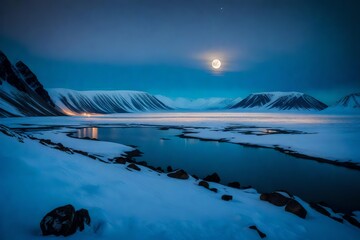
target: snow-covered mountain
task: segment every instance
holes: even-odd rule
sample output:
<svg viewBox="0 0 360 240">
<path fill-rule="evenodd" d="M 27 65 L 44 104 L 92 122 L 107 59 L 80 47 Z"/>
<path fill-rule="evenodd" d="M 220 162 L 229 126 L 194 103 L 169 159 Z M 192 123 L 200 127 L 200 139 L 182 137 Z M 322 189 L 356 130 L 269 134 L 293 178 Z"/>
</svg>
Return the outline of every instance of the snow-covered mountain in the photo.
<svg viewBox="0 0 360 240">
<path fill-rule="evenodd" d="M 67 89 L 48 89 L 49 93 L 55 104 L 59 108 L 66 114 L 98 113 L 101 114 L 122 113 L 129 112 L 158 111 L 167 110 L 172 109 L 160 101 L 155 97 L 145 92 L 135 91 L 78 91 Z"/>
<path fill-rule="evenodd" d="M 165 104 L 175 109 L 186 110 L 207 110 L 224 109 L 228 109 L 241 100 L 241 98 L 202 98 L 196 99 L 178 98 L 172 99 L 165 96 L 160 95 L 156 95 L 156 99 L 157 98 Z"/>
<path fill-rule="evenodd" d="M 5 54 L 0 51 L 0 117 L 29 116 L 47 116 L 64 115 L 56 109 L 54 104 L 46 91 L 31 70 L 21 61 L 17 62 L 15 66 L 11 64 Z"/>
<path fill-rule="evenodd" d="M 352 93 L 354 94 L 350 94 L 340 99 L 333 107 L 341 107 L 351 109 L 359 109 L 360 111 L 360 93 Z"/>
<path fill-rule="evenodd" d="M 247 97 L 230 108 L 234 109 L 261 110 L 307 110 L 315 110 L 319 111 L 325 109 L 327 105 L 318 100 L 313 97 L 303 93 L 295 92 L 266 92 L 262 93 L 255 93 L 251 94 Z"/>
<path fill-rule="evenodd" d="M 339 100 L 333 105 L 332 105 L 326 109 L 325 109 L 324 113 L 328 113 L 345 114 L 360 114 L 360 93 L 352 93 L 354 94 L 350 94 L 343 97 Z"/>
</svg>

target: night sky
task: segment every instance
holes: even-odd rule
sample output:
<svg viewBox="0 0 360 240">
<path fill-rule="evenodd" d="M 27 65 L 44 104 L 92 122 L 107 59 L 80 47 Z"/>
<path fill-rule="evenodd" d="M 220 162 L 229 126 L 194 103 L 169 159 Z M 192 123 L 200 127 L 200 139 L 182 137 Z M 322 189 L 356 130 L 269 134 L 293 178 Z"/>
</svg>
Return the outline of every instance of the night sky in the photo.
<svg viewBox="0 0 360 240">
<path fill-rule="evenodd" d="M 360 9 L 358 1 L 297 1 L 293 0 L 281 1 L 227 1 L 223 0 L 175 1 L 132 0 L 124 1 L 91 1 L 86 0 L 68 1 L 38 1 L 0 0 L 0 48 L 12 61 L 23 60 L 37 75 L 46 88 L 68 88 L 80 90 L 138 90 L 175 97 L 244 97 L 251 92 L 270 91 L 295 91 L 306 92 L 329 104 L 346 94 L 360 91 Z M 215 57 L 222 61 L 221 71 L 212 71 L 210 63 Z"/>
</svg>

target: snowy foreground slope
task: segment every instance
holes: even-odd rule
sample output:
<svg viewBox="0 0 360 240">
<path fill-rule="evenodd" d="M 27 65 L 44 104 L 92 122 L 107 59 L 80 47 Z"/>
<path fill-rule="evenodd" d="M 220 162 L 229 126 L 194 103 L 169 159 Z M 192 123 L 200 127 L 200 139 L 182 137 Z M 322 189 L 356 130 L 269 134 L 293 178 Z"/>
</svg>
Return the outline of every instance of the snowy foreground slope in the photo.
<svg viewBox="0 0 360 240">
<path fill-rule="evenodd" d="M 173 108 L 173 109 L 184 110 L 205 110 L 224 109 L 228 109 L 232 107 L 232 106 L 242 100 L 240 99 L 242 98 L 200 98 L 196 99 L 178 98 L 172 99 L 165 96 L 159 95 L 154 96 L 157 98 L 165 104 Z"/>
<path fill-rule="evenodd" d="M 317 111 L 325 109 L 328 106 L 313 97 L 303 93 L 295 92 L 265 92 L 263 93 L 257 93 L 251 94 L 247 97 L 231 107 L 233 109 L 242 109 L 259 111 L 278 110 L 296 111 L 300 110 L 313 111 Z"/>
<path fill-rule="evenodd" d="M 259 200 L 259 194 L 253 189 L 243 190 L 227 187 L 214 183 L 209 183 L 220 190 L 217 194 L 197 185 L 197 180 L 191 177 L 187 180 L 173 179 L 144 167 L 140 166 L 141 171 L 128 170 L 124 164 L 107 164 L 76 153 L 71 154 L 40 144 L 38 140 L 16 134 L 8 130 L 6 135 L 0 132 L 0 141 L 2 145 L 0 152 L 1 189 L 0 202 L 0 239 L 42 239 L 39 223 L 42 217 L 53 208 L 70 203 L 76 207 L 88 209 L 92 219 L 91 226 L 86 228 L 84 232 L 78 232 L 68 239 L 260 239 L 258 234 L 248 226 L 255 225 L 267 235 L 266 239 L 359 239 L 360 230 L 346 222 L 340 223 L 315 211 L 306 203 L 296 198 L 307 209 L 308 215 L 303 219 L 284 211 L 283 207 L 277 207 L 267 202 Z M 86 140 L 78 140 L 67 137 L 65 133 L 70 130 L 65 128 L 56 130 L 41 130 L 32 134 L 38 138 L 48 138 L 55 142 L 60 140 L 65 147 L 76 148 L 80 147 L 104 159 L 118 156 L 129 148 L 119 144 Z M 224 193 L 233 195 L 234 201 L 227 202 L 220 199 Z M 16 148 L 16 152 L 10 150 Z"/>
<path fill-rule="evenodd" d="M 69 115 L 77 114 L 90 113 L 104 114 L 119 113 L 132 112 L 169 110 L 171 108 L 164 104 L 155 97 L 147 93 L 138 91 L 78 91 L 67 89 L 48 89 L 49 93 L 55 104 L 59 108 L 65 113 Z"/>
</svg>

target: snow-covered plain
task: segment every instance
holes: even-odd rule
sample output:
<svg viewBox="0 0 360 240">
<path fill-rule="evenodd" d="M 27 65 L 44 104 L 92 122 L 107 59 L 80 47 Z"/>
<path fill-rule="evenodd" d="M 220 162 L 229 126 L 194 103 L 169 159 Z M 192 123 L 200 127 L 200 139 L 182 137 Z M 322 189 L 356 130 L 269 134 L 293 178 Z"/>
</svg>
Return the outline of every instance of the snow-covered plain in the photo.
<svg viewBox="0 0 360 240">
<path fill-rule="evenodd" d="M 129 171 L 124 164 L 108 164 L 77 154 L 71 154 L 45 146 L 25 136 L 10 137 L 0 132 L 1 149 L 0 154 L 0 191 L 0 239 L 42 239 L 39 223 L 42 217 L 53 208 L 70 203 L 76 207 L 88 209 L 92 218 L 91 227 L 87 227 L 85 231 L 68 237 L 70 239 L 260 239 L 257 233 L 247 227 L 255 225 L 267 235 L 267 239 L 359 239 L 360 230 L 346 222 L 342 224 L 315 211 L 300 199 L 296 198 L 309 212 L 305 220 L 285 211 L 283 207 L 277 207 L 259 200 L 259 195 L 254 189 L 238 190 L 214 183 L 209 184 L 219 189 L 218 194 L 196 185 L 197 181 L 191 177 L 187 180 L 174 179 L 140 166 L 141 171 Z M 92 154 L 108 158 L 119 156 L 130 148 L 119 144 L 87 140 L 74 139 L 67 136 L 68 128 L 53 129 L 40 129 L 31 133 L 38 138 L 49 138 L 54 142 L 61 142 L 66 147 L 85 150 Z M 28 118 L 28 123 L 32 122 L 39 125 L 52 123 L 73 125 L 94 123 L 94 120 L 69 118 Z M 220 199 L 224 193 L 233 195 L 234 199 L 228 203 Z M 14 126 L 21 123 L 20 119 L 12 119 Z"/>
</svg>

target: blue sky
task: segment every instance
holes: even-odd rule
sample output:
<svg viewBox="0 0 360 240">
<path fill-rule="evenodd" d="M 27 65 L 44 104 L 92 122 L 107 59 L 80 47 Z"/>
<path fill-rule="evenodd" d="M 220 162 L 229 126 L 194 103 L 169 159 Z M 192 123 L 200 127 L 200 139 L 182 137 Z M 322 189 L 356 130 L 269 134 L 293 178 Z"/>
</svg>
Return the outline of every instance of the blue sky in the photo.
<svg viewBox="0 0 360 240">
<path fill-rule="evenodd" d="M 244 97 L 251 92 L 270 91 L 299 91 L 309 93 L 330 104 L 343 95 L 360 90 L 360 52 L 359 7 L 356 1 L 325 1 L 225 1 L 220 0 L 198 1 L 96 1 L 92 0 L 88 1 L 8 1 L 0 0 L 0 48 L 12 61 L 23 60 L 35 72 L 42 83 L 49 88 L 60 87 L 81 90 L 112 90 L 116 89 L 139 90 L 175 97 Z M 223 62 L 221 71 L 211 70 L 210 63 L 213 58 L 218 58 Z"/>
</svg>

